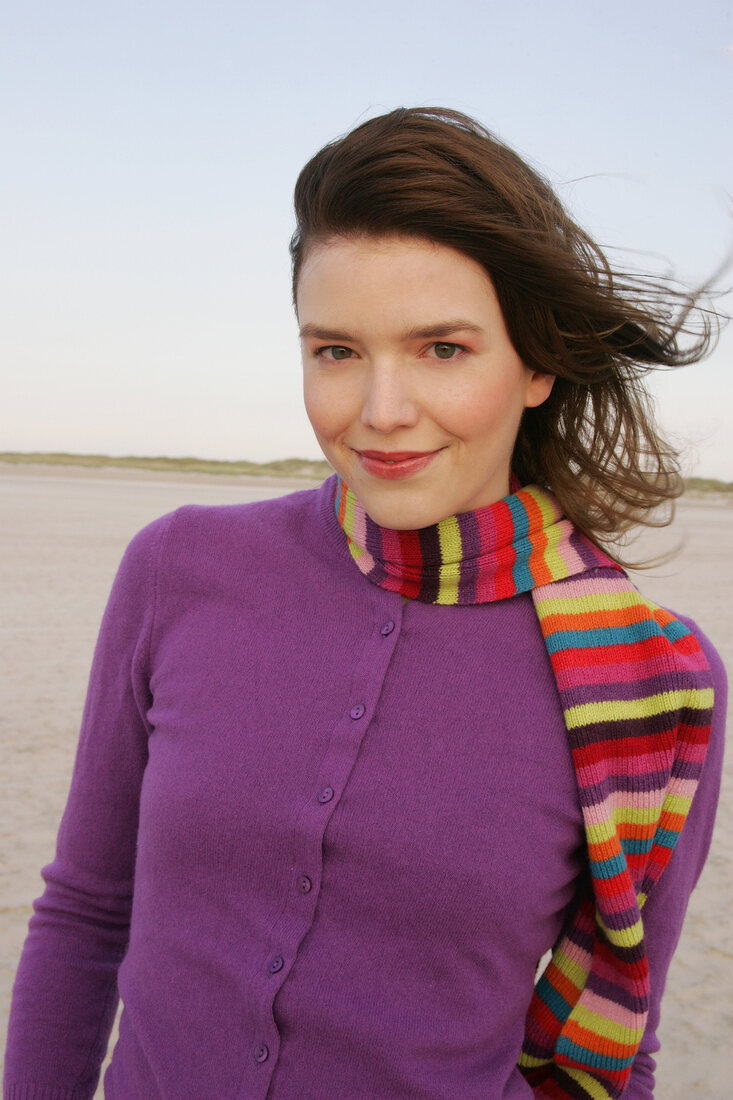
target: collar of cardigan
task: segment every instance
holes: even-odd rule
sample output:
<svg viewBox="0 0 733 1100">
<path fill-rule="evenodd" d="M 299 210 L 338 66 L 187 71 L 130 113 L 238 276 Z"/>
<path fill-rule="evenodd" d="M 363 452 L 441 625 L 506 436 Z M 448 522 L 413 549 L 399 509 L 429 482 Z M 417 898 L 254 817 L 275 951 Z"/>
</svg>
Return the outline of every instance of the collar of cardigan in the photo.
<svg viewBox="0 0 733 1100">
<path fill-rule="evenodd" d="M 492 505 L 443 519 L 439 523 L 414 531 L 397 531 L 381 527 L 371 519 L 353 492 L 340 478 L 336 478 L 334 510 L 347 539 L 349 550 L 362 574 L 380 587 L 422 602 L 445 605 L 472 605 L 507 598 L 557 580 L 562 580 L 601 566 L 624 571 L 564 517 L 555 497 L 537 485 L 521 488 Z"/>
</svg>

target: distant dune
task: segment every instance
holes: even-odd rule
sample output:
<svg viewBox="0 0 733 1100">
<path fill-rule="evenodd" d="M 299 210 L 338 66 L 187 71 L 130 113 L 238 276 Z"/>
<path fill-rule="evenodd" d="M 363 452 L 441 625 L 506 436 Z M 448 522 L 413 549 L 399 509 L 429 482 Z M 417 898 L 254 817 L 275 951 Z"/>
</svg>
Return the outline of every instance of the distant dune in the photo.
<svg viewBox="0 0 733 1100">
<path fill-rule="evenodd" d="M 140 456 L 112 456 L 101 454 L 80 454 L 49 452 L 0 452 L 0 462 L 11 464 L 40 464 L 48 466 L 71 466 L 91 468 L 110 467 L 175 472 L 291 478 L 323 479 L 331 473 L 332 469 L 326 461 L 297 458 L 290 458 L 261 463 L 242 460 L 238 461 L 225 461 L 204 459 L 192 457 Z M 685 480 L 687 490 L 693 493 L 733 493 L 733 483 L 716 479 L 692 477 Z"/>
<path fill-rule="evenodd" d="M 264 463 L 245 461 L 224 461 L 204 459 L 193 457 L 139 456 L 112 456 L 100 454 L 85 454 L 30 452 L 0 452 L 0 462 L 11 464 L 37 464 L 57 466 L 71 466 L 91 468 L 112 467 L 173 472 L 216 474 L 318 479 L 326 478 L 333 470 L 326 461 L 295 458 L 282 459 Z"/>
<path fill-rule="evenodd" d="M 733 494 L 733 482 L 726 482 L 716 479 L 690 477 L 685 480 L 687 491 L 700 492 L 729 493 Z"/>
</svg>

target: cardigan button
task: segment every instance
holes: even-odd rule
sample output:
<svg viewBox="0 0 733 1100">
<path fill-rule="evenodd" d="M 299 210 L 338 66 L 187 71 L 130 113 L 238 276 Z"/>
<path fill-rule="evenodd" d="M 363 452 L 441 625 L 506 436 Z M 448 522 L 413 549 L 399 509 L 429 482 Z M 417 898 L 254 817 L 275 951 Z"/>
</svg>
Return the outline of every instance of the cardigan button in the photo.
<svg viewBox="0 0 733 1100">
<path fill-rule="evenodd" d="M 381 635 L 386 637 L 394 630 L 395 626 L 394 621 L 390 620 L 382 625 L 380 629 Z"/>
<path fill-rule="evenodd" d="M 362 718 L 366 712 L 366 707 L 362 704 L 355 704 L 351 709 L 349 713 L 352 720 L 357 720 Z"/>
<path fill-rule="evenodd" d="M 312 880 L 306 875 L 301 875 L 298 879 L 297 884 L 298 890 L 303 894 L 308 894 L 312 888 Z"/>
<path fill-rule="evenodd" d="M 334 791 L 332 787 L 326 785 L 321 791 L 318 796 L 318 801 L 323 804 L 328 803 L 334 796 Z"/>
<path fill-rule="evenodd" d="M 275 956 L 268 965 L 268 970 L 272 975 L 278 972 L 284 967 L 284 959 L 280 956 Z"/>
<path fill-rule="evenodd" d="M 254 1051 L 254 1060 L 258 1063 L 263 1063 L 269 1058 L 269 1047 L 264 1043 L 257 1046 Z"/>
</svg>

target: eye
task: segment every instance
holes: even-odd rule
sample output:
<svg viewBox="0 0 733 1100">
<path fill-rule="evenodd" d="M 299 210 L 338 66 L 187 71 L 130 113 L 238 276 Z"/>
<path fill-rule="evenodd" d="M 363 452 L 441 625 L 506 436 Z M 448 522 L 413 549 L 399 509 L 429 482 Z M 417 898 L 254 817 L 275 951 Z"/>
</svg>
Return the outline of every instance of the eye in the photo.
<svg viewBox="0 0 733 1100">
<path fill-rule="evenodd" d="M 438 342 L 430 346 L 436 358 L 443 360 L 449 360 L 458 357 L 460 353 L 466 350 L 462 345 L 446 342 Z"/>
<path fill-rule="evenodd" d="M 329 360 L 338 361 L 344 360 L 350 358 L 353 354 L 352 350 L 348 347 L 337 345 L 329 345 L 317 349 L 315 353 L 317 357 Z"/>
</svg>

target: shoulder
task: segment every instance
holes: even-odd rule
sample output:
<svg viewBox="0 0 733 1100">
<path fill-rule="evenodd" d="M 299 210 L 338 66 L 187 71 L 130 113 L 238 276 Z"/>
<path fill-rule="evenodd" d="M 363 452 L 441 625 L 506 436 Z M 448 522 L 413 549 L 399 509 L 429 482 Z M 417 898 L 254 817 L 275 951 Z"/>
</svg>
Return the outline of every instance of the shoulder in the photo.
<svg viewBox="0 0 733 1100">
<path fill-rule="evenodd" d="M 688 669 L 700 668 L 699 654 L 700 650 L 709 669 L 715 694 L 716 709 L 725 711 L 727 692 L 727 680 L 725 668 L 719 653 L 711 641 L 693 618 L 687 616 L 651 599 L 638 589 L 635 582 L 624 572 L 617 575 L 616 582 L 620 587 L 625 587 L 634 599 L 640 601 L 640 605 L 646 607 L 667 640 L 675 649 L 684 667 L 687 657 L 694 657 L 694 653 L 698 654 L 697 662 L 691 658 Z M 695 640 L 689 645 L 685 645 L 685 638 Z"/>
<path fill-rule="evenodd" d="M 693 841 L 697 834 L 697 853 L 694 863 L 694 882 L 696 882 L 708 853 L 719 800 L 722 778 L 727 705 L 727 675 L 720 655 L 715 647 L 696 622 L 687 616 L 675 615 L 676 619 L 686 627 L 696 639 L 707 661 L 712 678 L 713 702 L 710 724 L 710 737 L 702 765 L 702 769 L 689 817 L 680 842 L 681 850 L 694 845 Z"/>
<path fill-rule="evenodd" d="M 136 534 L 128 546 L 125 557 L 134 562 L 149 562 L 156 557 L 170 561 L 209 551 L 216 550 L 218 556 L 230 550 L 240 552 L 246 547 L 261 548 L 275 545 L 280 542 L 306 538 L 316 527 L 323 486 L 254 502 L 220 506 L 186 505 L 153 521 Z"/>
<path fill-rule="evenodd" d="M 200 538 L 223 538 L 237 541 L 243 538 L 255 540 L 265 540 L 287 531 L 299 530 L 310 527 L 316 517 L 322 488 L 301 490 L 255 502 L 219 506 L 185 505 L 166 518 L 170 524 L 169 541 L 173 543 Z"/>
<path fill-rule="evenodd" d="M 707 636 L 694 620 L 686 616 L 672 612 L 679 621 L 684 624 L 697 640 L 707 660 L 711 672 L 716 693 L 716 709 L 722 704 L 724 711 L 727 695 L 727 674 L 721 657 L 718 651 Z M 723 698 L 718 698 L 719 692 Z"/>
<path fill-rule="evenodd" d="M 687 627 L 697 640 L 708 664 L 712 678 L 713 698 L 710 738 L 703 768 L 703 775 L 713 809 L 717 803 L 722 775 L 728 692 L 727 674 L 720 655 L 715 647 L 695 621 L 686 616 L 679 615 L 675 617 Z"/>
<path fill-rule="evenodd" d="M 717 802 L 722 770 L 727 707 L 728 684 L 726 670 L 719 652 L 695 620 L 667 608 L 660 608 L 664 615 L 670 618 L 673 629 L 669 631 L 669 623 L 665 628 L 665 634 L 684 644 L 685 637 L 693 636 L 700 650 L 692 653 L 688 647 L 682 650 L 687 656 L 682 659 L 691 663 L 686 666 L 692 670 L 700 670 L 700 651 L 709 671 L 709 679 L 706 673 L 706 683 L 712 690 L 712 710 L 708 711 L 710 727 L 710 738 L 705 756 L 703 772 L 706 786 L 714 807 Z"/>
<path fill-rule="evenodd" d="M 351 562 L 341 563 L 338 549 L 327 535 L 327 520 L 332 511 L 332 494 L 328 480 L 321 486 L 258 502 L 221 506 L 187 505 L 154 521 L 135 536 L 126 553 L 122 569 L 151 578 L 157 609 L 194 607 L 198 602 L 244 600 L 247 606 L 292 600 L 295 591 L 302 593 L 320 585 L 327 587 L 328 577 L 353 566 Z"/>
</svg>

